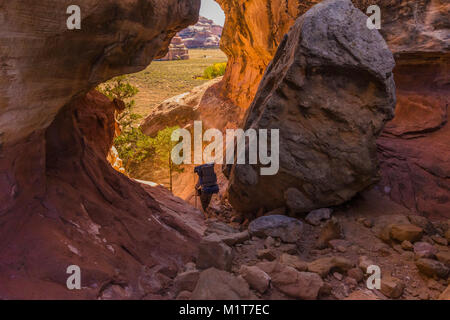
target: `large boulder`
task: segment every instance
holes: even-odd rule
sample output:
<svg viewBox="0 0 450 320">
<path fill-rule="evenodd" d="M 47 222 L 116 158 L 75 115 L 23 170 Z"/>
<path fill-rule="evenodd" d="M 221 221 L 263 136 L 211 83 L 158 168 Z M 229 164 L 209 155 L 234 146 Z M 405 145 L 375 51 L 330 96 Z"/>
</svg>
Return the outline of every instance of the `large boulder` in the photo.
<svg viewBox="0 0 450 320">
<path fill-rule="evenodd" d="M 376 140 L 386 121 L 392 119 L 395 105 L 395 88 L 392 71 L 395 64 L 392 54 L 378 31 L 368 29 L 366 25 L 367 17 L 349 1 L 325 1 L 315 6 L 296 21 L 294 26 L 282 42 L 273 60 L 267 69 L 258 91 L 245 119 L 245 129 L 279 129 L 280 170 L 275 176 L 260 176 L 261 165 L 235 165 L 231 172 L 229 192 L 229 200 L 236 210 L 243 212 L 255 212 L 262 207 L 269 210 L 287 205 L 292 212 L 298 213 L 341 204 L 377 181 L 378 165 L 376 150 Z"/>
</svg>

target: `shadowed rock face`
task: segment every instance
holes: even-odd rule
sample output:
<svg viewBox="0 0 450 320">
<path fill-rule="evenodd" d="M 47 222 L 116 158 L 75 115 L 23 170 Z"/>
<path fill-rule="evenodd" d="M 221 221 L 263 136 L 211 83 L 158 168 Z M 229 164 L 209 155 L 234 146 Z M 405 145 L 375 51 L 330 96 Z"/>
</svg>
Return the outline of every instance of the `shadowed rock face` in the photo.
<svg viewBox="0 0 450 320">
<path fill-rule="evenodd" d="M 199 0 L 100 1 L 84 0 L 76 2 L 81 8 L 82 23 L 80 31 L 68 31 L 66 25 L 68 1 L 26 1 L 4 1 L 0 5 L 0 276 L 0 298 L 62 299 L 131 298 L 157 298 L 171 293 L 166 290 L 180 267 L 194 258 L 202 229 L 201 213 L 161 190 L 141 185 L 116 172 L 105 160 L 114 135 L 114 111 L 117 106 L 102 95 L 89 91 L 99 83 L 116 75 L 142 70 L 155 58 L 164 56 L 172 35 L 198 19 Z M 81 266 L 83 290 L 68 291 L 66 287 L 66 270 L 69 265 Z"/>
<path fill-rule="evenodd" d="M 4 1 L 0 4 L 0 21 L 1 25 L 0 38 L 0 124 L 1 138 L 4 144 L 26 137 L 34 131 L 44 129 L 49 125 L 60 108 L 69 103 L 74 96 L 81 96 L 100 83 L 116 75 L 141 71 L 155 58 L 164 57 L 171 39 L 176 32 L 196 22 L 201 0 L 133 0 L 129 1 L 113 0 L 82 0 L 77 2 L 81 9 L 81 30 L 75 31 L 68 30 L 66 24 L 68 6 L 73 4 L 69 1 L 49 0 L 44 3 L 32 0 Z"/>
<path fill-rule="evenodd" d="M 245 121 L 245 128 L 259 129 L 263 128 L 280 129 L 280 170 L 275 176 L 262 176 L 258 165 L 236 165 L 232 171 L 229 192 L 230 202 L 237 211 L 254 212 L 261 208 L 271 210 L 286 205 L 295 213 L 307 212 L 314 209 L 341 204 L 375 182 L 378 169 L 376 150 L 376 138 L 380 133 L 386 121 L 392 119 L 395 105 L 395 88 L 392 71 L 394 64 L 393 56 L 379 33 L 366 27 L 366 17 L 348 1 L 325 1 L 314 7 L 299 19 L 283 41 L 267 70 Z"/>
</svg>

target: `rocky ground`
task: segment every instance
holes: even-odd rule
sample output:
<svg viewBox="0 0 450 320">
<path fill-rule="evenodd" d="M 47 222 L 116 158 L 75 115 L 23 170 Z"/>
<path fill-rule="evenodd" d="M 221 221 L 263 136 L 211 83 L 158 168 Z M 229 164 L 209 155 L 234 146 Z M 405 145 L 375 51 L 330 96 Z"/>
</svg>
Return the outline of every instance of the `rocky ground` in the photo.
<svg viewBox="0 0 450 320">
<path fill-rule="evenodd" d="M 211 217 L 207 222 L 208 226 L 199 247 L 199 252 L 195 262 L 188 263 L 174 279 L 174 293 L 177 299 L 245 299 L 400 299 L 411 300 L 450 299 L 449 275 L 450 271 L 450 221 L 434 222 L 413 213 L 394 203 L 374 188 L 348 204 L 338 208 L 317 210 L 299 219 L 280 215 L 284 209 L 270 212 L 248 224 L 248 220 L 241 224 L 224 220 L 222 216 L 214 214 L 213 210 L 208 211 Z M 369 290 L 366 282 L 371 273 L 366 273 L 368 265 L 378 265 L 381 270 L 381 289 Z"/>
</svg>

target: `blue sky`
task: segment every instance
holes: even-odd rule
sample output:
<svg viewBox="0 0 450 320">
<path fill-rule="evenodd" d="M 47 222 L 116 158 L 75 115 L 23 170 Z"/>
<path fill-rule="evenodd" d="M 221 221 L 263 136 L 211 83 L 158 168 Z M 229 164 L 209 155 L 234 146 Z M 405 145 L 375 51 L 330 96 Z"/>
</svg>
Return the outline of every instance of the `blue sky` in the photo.
<svg viewBox="0 0 450 320">
<path fill-rule="evenodd" d="M 223 11 L 219 5 L 213 0 L 201 0 L 202 6 L 201 4 L 200 15 L 206 17 L 206 18 L 214 20 L 215 23 L 220 25 L 222 26 L 224 25 L 225 17 Z"/>
</svg>

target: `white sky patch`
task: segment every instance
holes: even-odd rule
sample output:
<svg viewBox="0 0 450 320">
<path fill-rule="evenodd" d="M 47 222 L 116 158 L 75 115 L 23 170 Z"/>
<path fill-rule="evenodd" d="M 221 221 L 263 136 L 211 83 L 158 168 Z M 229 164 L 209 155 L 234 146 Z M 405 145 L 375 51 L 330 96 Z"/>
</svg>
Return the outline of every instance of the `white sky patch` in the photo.
<svg viewBox="0 0 450 320">
<path fill-rule="evenodd" d="M 200 15 L 212 20 L 217 24 L 223 26 L 225 21 L 225 16 L 223 11 L 219 5 L 218 4 L 218 3 L 213 0 L 201 0 L 201 4 Z"/>
</svg>

